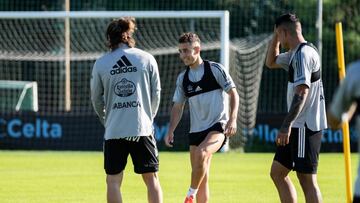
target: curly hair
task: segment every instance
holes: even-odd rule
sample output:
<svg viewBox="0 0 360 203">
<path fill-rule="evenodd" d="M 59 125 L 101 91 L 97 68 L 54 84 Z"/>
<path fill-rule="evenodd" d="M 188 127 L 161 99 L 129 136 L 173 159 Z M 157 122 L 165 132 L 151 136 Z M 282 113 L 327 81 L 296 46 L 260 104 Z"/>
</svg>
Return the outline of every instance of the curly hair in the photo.
<svg viewBox="0 0 360 203">
<path fill-rule="evenodd" d="M 190 32 L 186 32 L 188 33 L 183 33 L 179 38 L 178 42 L 181 43 L 191 43 L 191 44 L 195 42 L 198 42 L 200 45 L 200 39 L 197 34 Z"/>
</svg>

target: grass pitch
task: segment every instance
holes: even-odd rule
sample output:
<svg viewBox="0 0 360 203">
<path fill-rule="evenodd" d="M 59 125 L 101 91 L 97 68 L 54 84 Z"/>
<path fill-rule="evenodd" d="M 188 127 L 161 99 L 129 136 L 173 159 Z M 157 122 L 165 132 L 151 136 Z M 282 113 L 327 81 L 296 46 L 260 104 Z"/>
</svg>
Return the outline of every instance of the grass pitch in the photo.
<svg viewBox="0 0 360 203">
<path fill-rule="evenodd" d="M 4 203 L 15 203 L 19 202 L 36 203 L 65 203 L 78 202 L 95 203 L 106 202 L 106 195 L 105 175 L 103 169 L 103 157 L 102 152 L 64 152 L 42 151 L 0 151 L 0 201 Z M 254 153 L 244 154 L 233 152 L 229 153 L 219 153 L 214 155 L 210 173 L 210 182 L 211 202 L 218 203 L 279 203 L 277 192 L 269 176 L 270 165 L 273 157 L 273 153 Z M 164 203 L 177 203 L 182 202 L 190 183 L 190 169 L 189 154 L 185 152 L 160 152 L 160 170 L 159 174 L 164 196 Z M 331 203 L 346 202 L 344 162 L 342 154 L 322 153 L 320 157 L 320 166 L 318 170 L 318 178 L 324 202 Z M 122 190 L 124 203 L 147 203 L 145 186 L 140 175 L 134 174 L 131 159 L 130 158 L 125 172 Z M 291 176 L 298 192 L 299 202 L 305 202 L 302 192 L 294 172 L 292 172 Z M 352 178 L 355 179 L 358 160 L 357 154 L 352 154 Z"/>
</svg>

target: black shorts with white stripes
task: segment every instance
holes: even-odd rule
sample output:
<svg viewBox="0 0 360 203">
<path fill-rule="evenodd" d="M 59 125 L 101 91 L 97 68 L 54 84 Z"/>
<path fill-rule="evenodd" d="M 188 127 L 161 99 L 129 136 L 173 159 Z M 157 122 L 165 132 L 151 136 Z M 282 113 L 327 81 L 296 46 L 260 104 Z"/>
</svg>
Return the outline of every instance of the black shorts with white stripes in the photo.
<svg viewBox="0 0 360 203">
<path fill-rule="evenodd" d="M 285 146 L 277 146 L 277 147 L 274 159 L 290 170 L 293 170 L 301 173 L 310 174 L 316 174 L 317 170 L 319 154 L 321 145 L 322 131 L 312 131 L 305 126 L 304 128 L 292 128 L 289 140 L 289 144 Z"/>
</svg>

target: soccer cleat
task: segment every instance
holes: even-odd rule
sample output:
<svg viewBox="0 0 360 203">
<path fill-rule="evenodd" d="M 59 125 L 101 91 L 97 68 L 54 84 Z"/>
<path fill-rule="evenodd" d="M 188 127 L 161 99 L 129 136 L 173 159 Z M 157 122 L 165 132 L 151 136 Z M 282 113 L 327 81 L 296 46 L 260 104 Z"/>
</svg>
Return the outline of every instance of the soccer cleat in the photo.
<svg viewBox="0 0 360 203">
<path fill-rule="evenodd" d="M 188 195 L 185 199 L 184 203 L 194 203 L 194 198 L 191 194 L 189 197 Z"/>
</svg>

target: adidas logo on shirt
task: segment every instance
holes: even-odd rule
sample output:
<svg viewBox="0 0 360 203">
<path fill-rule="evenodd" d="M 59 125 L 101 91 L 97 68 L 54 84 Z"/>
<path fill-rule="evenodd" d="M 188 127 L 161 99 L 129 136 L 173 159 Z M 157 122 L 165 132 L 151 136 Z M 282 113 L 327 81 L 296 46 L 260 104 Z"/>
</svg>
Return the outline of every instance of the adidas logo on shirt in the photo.
<svg viewBox="0 0 360 203">
<path fill-rule="evenodd" d="M 203 89 L 199 86 L 197 86 L 195 90 L 195 92 L 200 91 Z"/>
<path fill-rule="evenodd" d="M 129 61 L 125 55 L 123 55 L 117 62 L 113 67 L 111 71 L 110 72 L 111 75 L 119 74 L 124 73 L 133 72 L 137 72 L 137 68 L 132 65 L 130 61 Z"/>
</svg>

